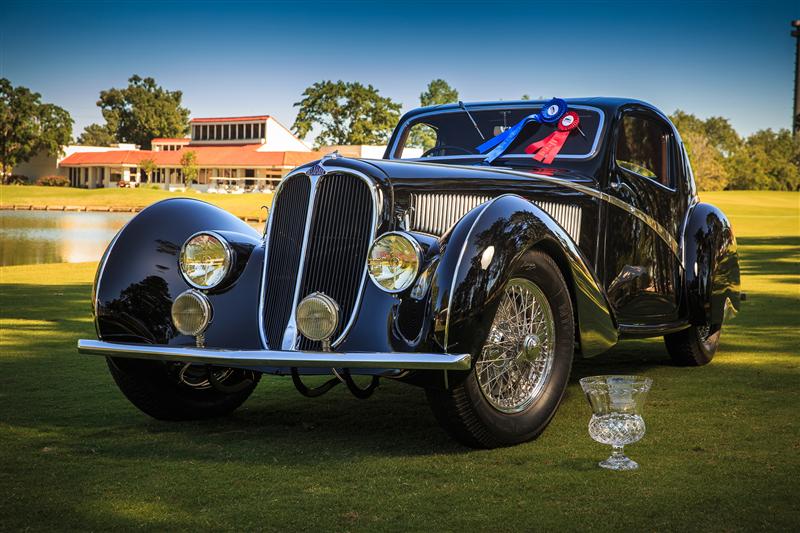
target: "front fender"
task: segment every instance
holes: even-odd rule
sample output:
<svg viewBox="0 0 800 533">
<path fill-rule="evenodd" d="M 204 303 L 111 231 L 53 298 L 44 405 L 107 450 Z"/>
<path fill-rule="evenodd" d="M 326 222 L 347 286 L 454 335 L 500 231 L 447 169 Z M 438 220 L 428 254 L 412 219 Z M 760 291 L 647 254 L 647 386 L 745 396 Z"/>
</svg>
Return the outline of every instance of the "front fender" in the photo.
<svg viewBox="0 0 800 533">
<path fill-rule="evenodd" d="M 207 346 L 257 349 L 261 347 L 258 329 L 258 291 L 263 254 L 263 248 L 258 232 L 226 211 L 202 201 L 181 198 L 164 200 L 150 206 L 137 215 L 121 230 L 108 247 L 99 265 L 93 291 L 94 316 L 98 339 L 112 341 L 180 345 L 193 345 L 196 341 L 175 331 L 171 321 L 172 300 L 190 287 L 180 273 L 179 256 L 181 246 L 189 236 L 200 231 L 216 231 L 225 237 L 234 249 L 234 263 L 229 282 L 206 292 L 212 305 L 213 319 L 205 335 Z"/>
<path fill-rule="evenodd" d="M 730 223 L 722 211 L 710 204 L 698 203 L 690 211 L 684 233 L 685 301 L 691 323 L 697 325 L 707 324 L 720 325 L 723 321 L 726 305 L 729 300 L 735 311 L 739 310 L 741 301 L 740 284 L 740 268 L 736 240 Z"/>
<path fill-rule="evenodd" d="M 443 251 L 432 285 L 433 316 L 435 320 L 434 334 L 438 343 L 448 352 L 477 353 L 485 341 L 493 311 L 497 305 L 503 288 L 517 262 L 524 253 L 534 247 L 541 247 L 550 254 L 561 268 L 572 294 L 580 349 L 584 356 L 596 355 L 608 349 L 618 341 L 617 329 L 608 304 L 598 282 L 578 248 L 564 230 L 545 212 L 527 200 L 515 195 L 503 195 L 474 209 L 457 224 L 442 247 Z"/>
</svg>

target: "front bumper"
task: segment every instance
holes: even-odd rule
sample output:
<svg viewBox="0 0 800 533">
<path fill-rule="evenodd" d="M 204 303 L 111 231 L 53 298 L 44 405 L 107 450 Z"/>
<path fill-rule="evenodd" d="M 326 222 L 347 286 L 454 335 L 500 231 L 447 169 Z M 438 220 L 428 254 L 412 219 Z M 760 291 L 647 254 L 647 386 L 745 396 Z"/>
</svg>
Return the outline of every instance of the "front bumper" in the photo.
<svg viewBox="0 0 800 533">
<path fill-rule="evenodd" d="M 82 354 L 128 358 L 159 360 L 212 365 L 252 367 L 280 367 L 317 368 L 321 367 L 417 370 L 469 370 L 471 361 L 470 354 L 413 353 L 397 352 L 388 353 L 276 351 L 266 350 L 230 350 L 138 344 L 127 344 L 81 339 L 78 343 L 78 352 Z"/>
</svg>

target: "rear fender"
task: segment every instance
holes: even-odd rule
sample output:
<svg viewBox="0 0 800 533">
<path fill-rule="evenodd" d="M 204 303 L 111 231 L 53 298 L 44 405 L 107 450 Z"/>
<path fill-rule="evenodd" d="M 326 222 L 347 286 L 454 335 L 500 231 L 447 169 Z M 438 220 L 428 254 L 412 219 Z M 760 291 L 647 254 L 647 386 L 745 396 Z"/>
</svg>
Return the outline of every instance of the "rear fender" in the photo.
<svg viewBox="0 0 800 533">
<path fill-rule="evenodd" d="M 498 304 L 502 289 L 517 263 L 528 250 L 537 246 L 549 253 L 559 265 L 570 289 L 574 305 L 580 351 L 585 356 L 593 356 L 606 350 L 617 342 L 617 328 L 600 285 L 578 248 L 565 231 L 545 212 L 527 200 L 515 195 L 503 195 L 474 209 L 456 225 L 443 244 L 441 258 L 432 281 L 431 301 L 435 340 L 448 352 L 477 353 L 485 340 L 493 313 Z"/>
<path fill-rule="evenodd" d="M 740 267 L 736 240 L 730 223 L 722 211 L 710 204 L 698 203 L 690 211 L 684 233 L 684 244 L 685 300 L 690 322 L 696 325 L 706 324 L 719 325 L 723 323 L 725 311 L 728 301 L 735 311 L 739 310 L 741 302 L 740 281 Z"/>
</svg>

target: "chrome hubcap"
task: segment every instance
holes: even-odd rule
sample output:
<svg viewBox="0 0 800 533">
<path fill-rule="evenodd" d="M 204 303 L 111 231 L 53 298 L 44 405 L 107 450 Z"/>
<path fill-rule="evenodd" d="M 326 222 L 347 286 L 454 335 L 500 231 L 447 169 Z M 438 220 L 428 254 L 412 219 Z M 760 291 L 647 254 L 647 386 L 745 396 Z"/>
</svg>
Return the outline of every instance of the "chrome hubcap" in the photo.
<svg viewBox="0 0 800 533">
<path fill-rule="evenodd" d="M 555 347 L 555 327 L 551 308 L 544 294 L 537 284 L 525 279 L 513 278 L 507 285 L 486 342 L 476 363 L 475 371 L 480 389 L 487 401 L 496 409 L 505 413 L 520 412 L 535 402 L 543 392 L 552 370 Z"/>
</svg>

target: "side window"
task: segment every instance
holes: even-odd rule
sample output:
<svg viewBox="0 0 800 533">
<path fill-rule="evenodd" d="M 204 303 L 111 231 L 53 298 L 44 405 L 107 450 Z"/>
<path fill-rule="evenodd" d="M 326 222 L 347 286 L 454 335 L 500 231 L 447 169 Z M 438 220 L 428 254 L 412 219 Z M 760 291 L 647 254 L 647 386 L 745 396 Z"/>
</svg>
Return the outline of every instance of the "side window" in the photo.
<svg viewBox="0 0 800 533">
<path fill-rule="evenodd" d="M 403 159 L 418 158 L 425 152 L 436 146 L 438 136 L 436 130 L 431 126 L 421 122 L 413 125 L 408 131 L 408 136 L 402 151 L 399 157 Z"/>
<path fill-rule="evenodd" d="M 658 120 L 642 115 L 632 113 L 623 116 L 622 122 L 618 130 L 617 144 L 615 157 L 617 165 L 622 168 L 658 182 L 667 187 L 673 187 L 670 170 L 670 133 L 666 126 Z"/>
</svg>

